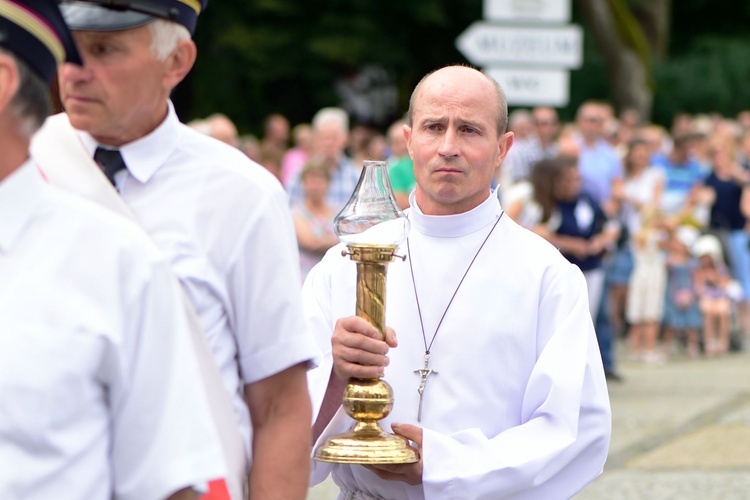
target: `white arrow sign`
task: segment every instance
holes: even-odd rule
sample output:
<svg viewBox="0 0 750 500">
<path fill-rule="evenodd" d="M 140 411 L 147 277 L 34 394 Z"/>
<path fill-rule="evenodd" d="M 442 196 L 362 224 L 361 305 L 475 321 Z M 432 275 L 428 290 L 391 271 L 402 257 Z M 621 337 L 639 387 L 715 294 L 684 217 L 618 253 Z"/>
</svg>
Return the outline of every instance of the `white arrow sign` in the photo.
<svg viewBox="0 0 750 500">
<path fill-rule="evenodd" d="M 478 66 L 489 66 L 510 63 L 573 68 L 579 68 L 582 62 L 582 29 L 576 25 L 560 27 L 544 27 L 540 28 L 497 25 L 484 22 L 474 22 L 456 41 L 456 46 L 470 62 Z"/>
<path fill-rule="evenodd" d="M 544 105 L 558 107 L 567 106 L 569 98 L 569 74 L 567 70 L 549 69 L 505 68 L 488 68 L 483 71 L 500 84 L 506 96 L 507 103 L 512 106 L 529 106 Z"/>
</svg>

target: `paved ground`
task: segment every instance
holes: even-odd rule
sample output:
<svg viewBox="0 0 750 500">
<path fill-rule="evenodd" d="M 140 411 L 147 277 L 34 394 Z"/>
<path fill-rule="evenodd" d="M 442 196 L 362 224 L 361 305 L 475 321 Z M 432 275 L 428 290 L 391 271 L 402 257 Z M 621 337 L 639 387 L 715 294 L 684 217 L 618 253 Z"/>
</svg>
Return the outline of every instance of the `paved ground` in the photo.
<svg viewBox="0 0 750 500">
<path fill-rule="evenodd" d="M 603 475 L 578 496 L 575 500 L 672 500 L 750 500 L 750 352 L 746 351 L 718 359 L 689 360 L 678 356 L 667 364 L 647 365 L 631 362 L 622 362 L 619 369 L 626 380 L 622 383 L 609 383 L 613 413 L 613 434 L 609 458 Z M 311 490 L 308 500 L 327 500 L 337 498 L 335 485 L 325 483 Z"/>
<path fill-rule="evenodd" d="M 666 364 L 653 366 L 622 362 L 621 370 L 626 379 L 623 384 L 610 384 L 610 394 L 613 412 L 613 437 L 608 462 L 603 475 L 575 499 L 580 500 L 610 499 L 615 500 L 655 499 L 662 500 L 745 500 L 750 498 L 750 352 L 732 354 L 722 359 L 702 360 L 676 359 Z"/>
</svg>

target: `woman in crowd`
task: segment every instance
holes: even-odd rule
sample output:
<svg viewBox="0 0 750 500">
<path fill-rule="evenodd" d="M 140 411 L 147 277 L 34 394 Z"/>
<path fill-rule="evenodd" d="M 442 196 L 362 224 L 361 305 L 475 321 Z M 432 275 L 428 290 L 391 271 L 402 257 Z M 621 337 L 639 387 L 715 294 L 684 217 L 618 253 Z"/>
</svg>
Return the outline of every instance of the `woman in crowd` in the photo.
<svg viewBox="0 0 750 500">
<path fill-rule="evenodd" d="M 642 214 L 651 212 L 660 206 L 664 182 L 664 175 L 662 170 L 651 167 L 649 143 L 645 139 L 636 138 L 628 143 L 623 161 L 625 176 L 622 188 L 613 194 L 619 207 L 619 212 L 622 223 L 622 230 L 616 251 L 609 265 L 608 274 L 610 289 L 610 311 L 613 326 L 618 332 L 623 330 L 630 278 L 633 267 L 633 253 L 631 237 L 639 233 L 642 225 Z"/>
<path fill-rule="evenodd" d="M 606 250 L 613 247 L 619 233 L 616 225 L 609 224 L 603 210 L 590 195 L 583 191 L 577 158 L 565 156 L 552 160 L 556 165 L 552 177 L 551 190 L 543 191 L 535 189 L 534 194 L 536 202 L 542 207 L 542 226 L 537 230 L 557 247 L 566 258 L 582 270 L 587 282 L 590 311 L 594 319 L 604 287 L 605 274 L 602 265 L 602 257 Z"/>
<path fill-rule="evenodd" d="M 727 255 L 734 279 L 742 285 L 743 295 L 738 307 L 740 323 L 745 331 L 750 331 L 750 252 L 747 228 L 748 222 L 742 212 L 741 203 L 743 193 L 750 178 L 750 174 L 738 161 L 736 140 L 727 136 L 717 136 L 712 139 L 709 154 L 711 162 L 711 172 L 704 182 L 702 193 L 706 203 L 710 206 L 709 231 L 720 239 Z"/>
<path fill-rule="evenodd" d="M 338 243 L 338 239 L 334 232 L 333 225 L 333 220 L 336 214 L 333 208 L 327 203 L 326 198 L 330 181 L 331 164 L 323 160 L 315 158 L 306 162 L 301 173 L 301 183 L 304 194 L 303 200 L 292 207 L 292 214 L 300 252 L 300 262 L 303 281 L 310 270 L 323 256 L 327 250 Z"/>
</svg>

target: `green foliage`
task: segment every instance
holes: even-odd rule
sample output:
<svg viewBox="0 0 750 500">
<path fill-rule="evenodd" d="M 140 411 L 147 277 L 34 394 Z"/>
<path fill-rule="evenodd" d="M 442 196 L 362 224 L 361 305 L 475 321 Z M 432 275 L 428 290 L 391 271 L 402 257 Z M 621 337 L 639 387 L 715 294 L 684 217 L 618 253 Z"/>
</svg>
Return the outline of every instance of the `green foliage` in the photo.
<svg viewBox="0 0 750 500">
<path fill-rule="evenodd" d="M 273 112 L 282 112 L 294 123 L 308 121 L 320 107 L 340 104 L 333 85 L 338 78 L 356 71 L 366 64 L 378 64 L 390 72 L 399 90 L 400 109 L 404 111 L 411 90 L 418 79 L 426 72 L 446 64 L 465 61 L 454 47 L 455 38 L 473 21 L 481 17 L 481 0 L 409 0 L 352 1 L 346 0 L 263 0 L 236 2 L 213 0 L 202 15 L 196 35 L 199 52 L 196 66 L 178 94 L 182 118 L 186 120 L 219 111 L 225 113 L 236 122 L 241 130 L 259 134 L 263 118 Z"/>
<path fill-rule="evenodd" d="M 745 38 L 727 38 L 712 36 L 698 38 L 683 54 L 657 66 L 655 71 L 658 84 L 655 96 L 654 121 L 665 124 L 669 123 L 675 113 L 683 111 L 693 113 L 717 112 L 726 116 L 734 116 L 741 110 L 750 108 L 750 41 Z"/>
<path fill-rule="evenodd" d="M 223 111 L 238 124 L 241 131 L 260 134 L 263 118 L 274 111 L 283 113 L 294 123 L 308 121 L 320 107 L 340 104 L 334 88 L 336 80 L 369 64 L 381 65 L 393 76 L 399 94 L 399 112 L 405 112 L 411 89 L 426 72 L 448 64 L 467 62 L 455 48 L 455 40 L 471 23 L 482 18 L 482 0 L 212 0 L 200 19 L 196 36 L 199 52 L 197 65 L 173 97 L 183 120 Z M 750 0 L 673 0 L 670 59 L 654 64 L 655 99 L 653 119 L 666 124 L 677 111 L 734 113 L 750 106 L 750 94 L 745 85 L 750 75 L 750 43 L 743 38 L 750 16 Z M 584 67 L 571 73 L 570 105 L 561 111 L 562 118 L 571 119 L 577 106 L 586 98 L 612 99 L 606 76 L 606 68 L 589 35 L 584 35 Z M 642 36 L 625 22 L 625 30 L 644 58 Z M 622 8 L 634 6 L 635 0 L 610 0 Z M 572 22 L 586 26 L 575 7 Z"/>
</svg>

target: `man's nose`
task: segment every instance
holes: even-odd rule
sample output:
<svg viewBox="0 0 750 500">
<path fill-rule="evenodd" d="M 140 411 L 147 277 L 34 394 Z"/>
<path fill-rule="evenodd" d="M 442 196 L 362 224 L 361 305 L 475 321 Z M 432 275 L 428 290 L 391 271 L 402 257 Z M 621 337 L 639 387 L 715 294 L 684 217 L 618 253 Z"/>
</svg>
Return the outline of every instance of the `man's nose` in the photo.
<svg viewBox="0 0 750 500">
<path fill-rule="evenodd" d="M 59 75 L 61 82 L 68 81 L 78 81 L 90 79 L 90 71 L 85 68 L 87 67 L 76 64 L 66 62 L 59 68 Z"/>
<path fill-rule="evenodd" d="M 449 128 L 445 132 L 442 136 L 440 146 L 438 150 L 438 154 L 445 157 L 453 157 L 459 155 L 458 140 L 458 135 L 456 131 Z"/>
</svg>

